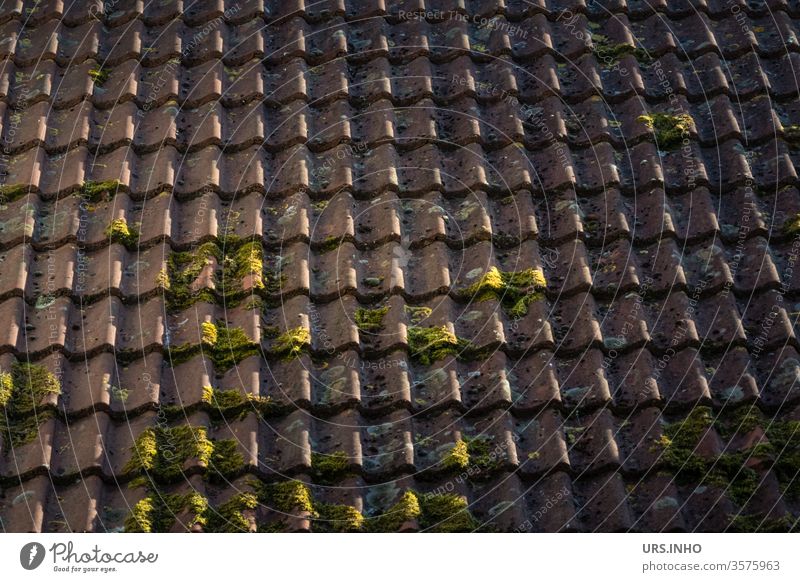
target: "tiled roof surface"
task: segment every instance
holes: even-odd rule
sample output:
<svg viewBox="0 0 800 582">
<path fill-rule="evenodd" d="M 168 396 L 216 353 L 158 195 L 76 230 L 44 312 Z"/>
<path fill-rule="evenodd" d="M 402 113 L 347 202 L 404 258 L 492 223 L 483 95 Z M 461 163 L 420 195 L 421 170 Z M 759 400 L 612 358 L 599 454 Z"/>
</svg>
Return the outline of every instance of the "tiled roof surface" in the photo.
<svg viewBox="0 0 800 582">
<path fill-rule="evenodd" d="M 800 514 L 800 267 L 800 193 L 796 165 L 800 159 L 800 3 L 795 0 L 464 0 L 396 3 L 389 0 L 3 1 L 0 10 L 0 109 L 2 128 L 0 246 L 0 531 L 225 530 L 719 531 L 790 528 Z M 691 116 L 676 139 L 668 132 Z"/>
</svg>

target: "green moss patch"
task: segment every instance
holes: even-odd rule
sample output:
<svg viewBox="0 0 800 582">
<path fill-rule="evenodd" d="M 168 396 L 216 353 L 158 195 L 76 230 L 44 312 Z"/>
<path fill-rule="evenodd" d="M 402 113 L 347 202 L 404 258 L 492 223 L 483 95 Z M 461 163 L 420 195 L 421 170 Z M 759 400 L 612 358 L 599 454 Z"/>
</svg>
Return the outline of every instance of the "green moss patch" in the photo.
<svg viewBox="0 0 800 582">
<path fill-rule="evenodd" d="M 245 515 L 246 511 L 255 509 L 259 503 L 253 493 L 239 493 L 218 507 L 212 507 L 207 499 L 197 492 L 185 494 L 165 494 L 153 493 L 140 501 L 135 505 L 125 522 L 125 532 L 165 533 L 171 530 L 179 517 L 183 517 L 182 526 L 187 529 L 200 524 L 205 532 L 220 533 L 232 533 L 250 531 L 250 522 Z"/>
<path fill-rule="evenodd" d="M 646 115 L 640 115 L 637 120 L 646 124 L 645 125 L 654 132 L 657 144 L 661 149 L 668 150 L 677 148 L 692 129 L 694 125 L 692 117 L 687 114 L 674 115 L 662 113 L 654 113 Z"/>
<path fill-rule="evenodd" d="M 110 241 L 121 244 L 127 247 L 135 247 L 138 243 L 140 234 L 137 227 L 132 225 L 128 225 L 127 221 L 123 217 L 112 221 L 107 228 L 105 232 Z"/>
<path fill-rule="evenodd" d="M 21 184 L 14 184 L 12 185 L 6 185 L 0 186 L 0 203 L 10 203 L 28 194 L 29 190 L 29 186 Z"/>
<path fill-rule="evenodd" d="M 238 451 L 235 441 L 231 439 L 215 440 L 208 439 L 206 428 L 186 425 L 168 428 L 156 427 L 147 428 L 137 438 L 132 449 L 132 457 L 123 469 L 124 473 L 146 473 L 132 482 L 130 486 L 139 486 L 154 482 L 172 482 L 182 476 L 185 463 L 194 457 L 201 464 L 209 467 L 209 476 L 227 478 L 240 472 L 244 466 L 243 456 Z"/>
<path fill-rule="evenodd" d="M 800 234 L 800 214 L 798 214 L 793 217 L 789 219 L 784 222 L 783 227 L 784 233 L 793 235 Z"/>
<path fill-rule="evenodd" d="M 364 517 L 357 509 L 351 506 L 320 503 L 316 503 L 315 510 L 317 515 L 314 521 L 314 531 L 346 533 L 360 531 L 364 523 Z"/>
<path fill-rule="evenodd" d="M 450 355 L 463 357 L 465 351 L 471 347 L 470 342 L 457 337 L 444 326 L 426 328 L 413 326 L 409 326 L 407 330 L 407 337 L 411 357 L 424 365 L 429 365 Z"/>
<path fill-rule="evenodd" d="M 299 481 L 286 481 L 282 482 L 267 484 L 262 484 L 258 486 L 258 499 L 267 506 L 277 511 L 284 513 L 291 513 L 297 511 L 314 513 L 314 508 L 312 498 L 310 491 L 306 485 Z"/>
<path fill-rule="evenodd" d="M 186 514 L 190 517 L 183 525 L 188 528 L 196 524 L 204 525 L 207 518 L 208 500 L 198 493 L 193 492 L 184 495 L 176 494 L 152 494 L 139 501 L 133 508 L 124 525 L 125 531 L 135 533 L 162 533 L 169 532 L 174 525 L 179 514 Z"/>
<path fill-rule="evenodd" d="M 215 324 L 205 321 L 202 325 L 202 342 L 205 347 L 204 353 L 210 356 L 217 370 L 222 372 L 229 370 L 247 357 L 260 354 L 260 346 L 249 338 L 242 328 L 234 327 L 223 324 Z"/>
<path fill-rule="evenodd" d="M 337 451 L 331 454 L 312 453 L 311 458 L 311 474 L 314 481 L 323 484 L 329 484 L 338 481 L 347 475 L 350 469 L 350 460 L 343 451 Z"/>
<path fill-rule="evenodd" d="M 274 342 L 271 353 L 285 361 L 296 359 L 299 356 L 310 347 L 311 341 L 311 336 L 310 331 L 306 328 L 302 326 L 288 330 L 277 337 Z"/>
<path fill-rule="evenodd" d="M 357 308 L 355 315 L 355 321 L 358 329 L 362 332 L 371 332 L 380 330 L 383 324 L 383 319 L 389 309 L 389 305 L 384 307 L 375 309 Z"/>
<path fill-rule="evenodd" d="M 627 55 L 633 55 L 638 62 L 645 65 L 652 62 L 652 57 L 644 50 L 625 43 L 615 44 L 610 41 L 607 36 L 599 34 L 593 34 L 591 36 L 597 58 L 605 65 L 614 65 L 622 58 Z"/>
<path fill-rule="evenodd" d="M 421 528 L 431 532 L 445 533 L 460 532 L 473 532 L 479 525 L 468 510 L 468 504 L 466 499 L 460 496 L 452 494 L 426 494 L 419 496 L 420 518 L 420 524 Z"/>
<path fill-rule="evenodd" d="M 224 390 L 215 389 L 207 385 L 203 389 L 202 402 L 206 404 L 213 418 L 223 418 L 235 416 L 242 416 L 250 410 L 254 408 L 263 414 L 271 412 L 274 406 L 272 399 L 247 393 L 243 393 L 236 389 Z"/>
<path fill-rule="evenodd" d="M 494 299 L 500 302 L 511 317 L 521 317 L 527 314 L 529 304 L 544 298 L 543 292 L 546 288 L 546 282 L 543 272 L 539 269 L 528 269 L 517 272 L 505 272 L 493 267 L 475 283 L 463 291 L 460 295 L 475 301 L 482 301 Z"/>
<path fill-rule="evenodd" d="M 167 262 L 167 270 L 159 275 L 159 286 L 166 290 L 167 306 L 172 311 L 184 309 L 199 301 L 214 302 L 214 292 L 210 289 L 195 290 L 194 286 L 200 276 L 209 265 L 216 265 L 213 277 L 214 285 L 225 299 L 232 301 L 243 296 L 246 290 L 244 283 L 249 278 L 248 291 L 265 289 L 264 268 L 264 255 L 261 243 L 257 241 L 240 241 L 229 236 L 223 243 L 212 241 L 204 243 L 189 251 L 181 252 L 171 252 Z"/>
<path fill-rule="evenodd" d="M 88 74 L 93 81 L 95 85 L 102 87 L 107 81 L 109 77 L 109 71 L 102 66 L 91 69 Z"/>
<path fill-rule="evenodd" d="M 393 533 L 398 532 L 400 528 L 404 523 L 418 518 L 421 512 L 419 500 L 418 496 L 412 491 L 406 491 L 398 502 L 379 516 L 371 519 L 367 523 L 367 530 L 374 532 L 380 532 Z"/>
<path fill-rule="evenodd" d="M 249 493 L 239 493 L 218 507 L 214 508 L 209 507 L 204 514 L 205 527 L 203 531 L 211 533 L 238 533 L 250 531 L 251 527 L 250 520 L 245 516 L 245 512 L 255 510 L 258 506 L 258 501 L 256 495 Z"/>
<path fill-rule="evenodd" d="M 795 145 L 800 144 L 800 125 L 789 125 L 783 127 L 783 133 L 784 137 L 790 144 Z"/>
<path fill-rule="evenodd" d="M 109 200 L 117 193 L 122 184 L 117 180 L 111 180 L 102 182 L 88 181 L 83 183 L 80 193 L 85 198 L 93 202 L 98 202 L 102 200 Z"/>
<path fill-rule="evenodd" d="M 715 418 L 708 407 L 697 407 L 684 420 L 667 425 L 658 444 L 662 450 L 661 459 L 680 483 L 715 486 L 725 488 L 733 500 L 742 505 L 751 498 L 759 486 L 760 476 L 755 470 L 746 465 L 750 459 L 761 459 L 771 463 L 774 472 L 789 498 L 797 498 L 800 492 L 797 476 L 800 469 L 800 421 L 776 421 L 762 420 L 758 417 L 741 417 L 739 413 L 723 418 Z M 693 451 L 707 431 L 714 425 L 721 434 L 732 434 L 739 430 L 751 430 L 757 421 L 765 428 L 769 443 L 761 443 L 745 451 L 722 454 L 712 459 L 704 459 Z"/>
<path fill-rule="evenodd" d="M 432 308 L 425 306 L 413 306 L 405 305 L 404 310 L 408 317 L 410 322 L 414 325 L 417 325 L 429 317 L 432 313 Z"/>
<path fill-rule="evenodd" d="M 53 410 L 41 409 L 48 394 L 61 394 L 61 387 L 58 378 L 43 366 L 24 362 L 13 364 L 10 371 L 0 372 L 0 432 L 3 436 L 7 449 L 23 445 L 35 439 L 38 433 L 39 425 L 53 415 Z"/>
<path fill-rule="evenodd" d="M 495 453 L 492 441 L 489 437 L 479 436 L 475 437 L 464 437 L 458 441 L 443 459 L 442 466 L 446 469 L 463 470 L 469 468 L 474 468 L 479 470 L 476 475 L 487 470 L 494 470 L 500 467 L 502 461 Z"/>
</svg>

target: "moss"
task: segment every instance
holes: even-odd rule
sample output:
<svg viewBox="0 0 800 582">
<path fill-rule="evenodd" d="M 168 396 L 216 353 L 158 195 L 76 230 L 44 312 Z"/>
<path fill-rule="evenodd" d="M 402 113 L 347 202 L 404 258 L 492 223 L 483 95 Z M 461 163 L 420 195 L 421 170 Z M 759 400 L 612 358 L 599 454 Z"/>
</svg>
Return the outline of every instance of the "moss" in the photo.
<svg viewBox="0 0 800 582">
<path fill-rule="evenodd" d="M 783 133 L 784 137 L 789 143 L 794 145 L 800 143 L 800 125 L 790 125 L 783 127 Z"/>
<path fill-rule="evenodd" d="M 411 357 L 424 365 L 429 365 L 449 355 L 462 356 L 464 351 L 470 348 L 470 343 L 465 340 L 458 338 L 444 326 L 427 328 L 409 326 L 407 332 L 408 343 Z"/>
<path fill-rule="evenodd" d="M 627 55 L 633 55 L 640 64 L 648 64 L 652 62 L 652 57 L 644 50 L 625 43 L 615 44 L 611 43 L 606 35 L 592 34 L 592 39 L 597 57 L 606 65 L 611 65 L 615 64 L 622 58 Z"/>
<path fill-rule="evenodd" d="M 213 417 L 217 418 L 235 415 L 244 415 L 253 407 L 263 414 L 271 412 L 273 408 L 274 404 L 271 398 L 259 396 L 249 393 L 243 393 L 236 389 L 224 390 L 218 390 L 208 386 L 204 386 L 203 391 L 202 402 L 208 406 Z"/>
<path fill-rule="evenodd" d="M 119 218 L 112 221 L 106 229 L 105 233 L 111 242 L 115 242 L 123 245 L 127 247 L 135 247 L 139 240 L 139 234 L 138 229 L 134 226 L 128 225 L 127 221 L 123 218 Z"/>
<path fill-rule="evenodd" d="M 470 465 L 474 466 L 484 471 L 497 469 L 501 466 L 502 460 L 496 454 L 492 439 L 486 436 L 479 436 L 475 437 L 468 437 L 465 439 L 467 444 L 467 450 Z"/>
<path fill-rule="evenodd" d="M 470 459 L 469 455 L 467 442 L 461 438 L 447 454 L 442 461 L 442 466 L 446 469 L 465 469 L 469 464 Z"/>
<path fill-rule="evenodd" d="M 11 372 L 0 372 L 0 429 L 8 449 L 28 443 L 36 438 L 40 424 L 52 416 L 52 410 L 42 410 L 43 401 L 51 394 L 61 394 L 61 387 L 58 378 L 43 366 L 26 362 L 17 362 L 12 365 Z"/>
<path fill-rule="evenodd" d="M 384 316 L 385 316 L 389 309 L 389 305 L 381 308 L 373 309 L 357 308 L 355 315 L 355 321 L 359 331 L 366 332 L 376 331 L 381 329 Z"/>
<path fill-rule="evenodd" d="M 258 494 L 259 500 L 277 511 L 285 513 L 290 513 L 296 511 L 305 511 L 313 514 L 314 508 L 311 494 L 307 486 L 299 481 L 286 481 L 282 482 L 260 485 Z"/>
<path fill-rule="evenodd" d="M 0 203 L 7 203 L 12 202 L 28 194 L 30 188 L 26 185 L 20 184 L 14 184 L 10 185 L 6 185 L 0 186 Z"/>
<path fill-rule="evenodd" d="M 411 491 L 406 491 L 398 502 L 381 515 L 371 519 L 367 523 L 368 531 L 393 533 L 398 531 L 404 523 L 418 518 L 421 514 L 419 499 L 415 493 Z"/>
<path fill-rule="evenodd" d="M 198 293 L 192 286 L 200 275 L 204 268 L 214 260 L 218 260 L 221 256 L 215 243 L 205 243 L 191 251 L 170 253 L 167 263 L 166 275 L 165 280 L 160 272 L 161 279 L 160 286 L 167 291 L 167 307 L 172 311 L 181 310 L 200 300 L 209 300 L 213 301 L 213 297 L 208 290 Z"/>
<path fill-rule="evenodd" d="M 765 518 L 761 516 L 756 516 L 736 515 L 731 518 L 727 531 L 742 533 L 788 533 L 796 530 L 798 523 L 796 519 L 789 515 L 777 518 Z"/>
<path fill-rule="evenodd" d="M 171 311 L 181 310 L 199 301 L 215 302 L 214 292 L 210 289 L 195 290 L 194 286 L 204 269 L 215 263 L 218 267 L 214 274 L 215 286 L 226 300 L 233 301 L 244 294 L 244 279 L 251 278 L 249 291 L 266 289 L 264 269 L 264 253 L 261 243 L 257 241 L 244 241 L 226 236 L 224 240 L 206 242 L 189 251 L 169 253 L 166 272 L 159 274 L 159 286 L 167 291 L 168 307 Z"/>
<path fill-rule="evenodd" d="M 113 197 L 121 186 L 121 182 L 117 180 L 110 180 L 101 182 L 90 181 L 84 182 L 81 188 L 81 195 L 90 201 L 97 202 L 103 199 L 109 199 Z"/>
<path fill-rule="evenodd" d="M 311 474 L 314 481 L 323 484 L 328 484 L 336 482 L 345 476 L 349 472 L 350 466 L 350 461 L 346 454 L 342 451 L 337 451 L 331 454 L 312 453 L 311 458 Z"/>
<path fill-rule="evenodd" d="M 101 66 L 91 69 L 88 74 L 94 82 L 95 85 L 102 87 L 107 81 L 109 77 L 109 71 Z"/>
<path fill-rule="evenodd" d="M 406 305 L 404 308 L 405 312 L 408 316 L 410 323 L 416 325 L 420 323 L 431 315 L 432 311 L 431 307 L 421 306 L 410 306 Z"/>
<path fill-rule="evenodd" d="M 379 287 L 384 279 L 383 275 L 378 277 L 367 277 L 363 279 L 363 283 L 367 286 L 372 288 Z"/>
<path fill-rule="evenodd" d="M 217 370 L 221 372 L 227 371 L 246 358 L 260 353 L 260 346 L 249 338 L 242 328 L 228 326 L 224 324 L 213 324 L 205 321 L 202 325 L 202 343 L 209 348 L 206 352 L 212 360 Z"/>
<path fill-rule="evenodd" d="M 259 240 L 236 245 L 233 252 L 224 254 L 223 259 L 222 287 L 228 295 L 228 289 L 238 293 L 242 288 L 242 281 L 247 277 L 252 277 L 252 289 L 263 289 L 265 285 L 263 276 L 264 264 L 263 248 Z"/>
<path fill-rule="evenodd" d="M 687 114 L 682 114 L 674 115 L 662 113 L 651 113 L 653 114 L 639 116 L 637 120 L 644 123 L 650 129 L 654 131 L 657 144 L 661 149 L 668 150 L 677 148 L 693 127 L 693 120 L 691 116 Z"/>
<path fill-rule="evenodd" d="M 152 494 L 139 501 L 133 508 L 124 525 L 125 531 L 131 533 L 160 533 L 169 532 L 175 523 L 177 515 L 186 511 L 193 516 L 190 522 L 183 524 L 187 527 L 205 523 L 208 506 L 207 499 L 195 492 L 183 495 L 177 494 L 160 495 Z"/>
<path fill-rule="evenodd" d="M 285 361 L 289 361 L 298 357 L 310 346 L 311 340 L 311 336 L 310 331 L 306 328 L 301 326 L 286 331 L 275 339 L 271 352 L 275 356 L 279 357 Z"/>
<path fill-rule="evenodd" d="M 213 451 L 211 455 L 209 463 L 210 477 L 221 480 L 225 480 L 240 473 L 244 468 L 244 456 L 239 452 L 236 441 L 232 439 L 225 439 L 213 442 Z"/>
<path fill-rule="evenodd" d="M 130 390 L 121 387 L 115 386 L 110 386 L 109 391 L 111 400 L 115 402 L 126 403 L 130 395 Z"/>
<path fill-rule="evenodd" d="M 170 428 L 154 427 L 145 429 L 137 438 L 132 449 L 132 456 L 123 469 L 124 473 L 144 472 L 150 480 L 167 482 L 172 481 L 183 475 L 183 467 L 186 461 L 192 458 L 197 458 L 201 464 L 208 465 L 214 452 L 214 443 L 207 437 L 206 428 L 183 425 Z M 132 486 L 147 484 L 147 479 L 141 478 L 132 482 Z"/>
<path fill-rule="evenodd" d="M 782 229 L 785 234 L 794 235 L 800 233 L 800 213 L 784 221 Z"/>
<path fill-rule="evenodd" d="M 420 525 L 423 529 L 433 532 L 445 533 L 460 532 L 471 532 L 479 526 L 468 510 L 467 500 L 461 496 L 452 494 L 427 494 L 419 497 L 420 517 Z"/>
<path fill-rule="evenodd" d="M 364 517 L 356 508 L 346 505 L 336 505 L 332 504 L 319 503 L 314 506 L 318 517 L 314 520 L 314 529 L 318 531 L 344 533 L 360 531 L 364 523 Z"/>
<path fill-rule="evenodd" d="M 244 512 L 255 510 L 258 506 L 258 500 L 255 494 L 249 493 L 239 493 L 217 508 L 209 508 L 206 512 L 207 516 L 204 531 L 212 533 L 237 533 L 250 531 L 251 527 L 251 521 L 245 516 Z"/>
<path fill-rule="evenodd" d="M 669 470 L 674 473 L 678 482 L 683 484 L 706 485 L 724 488 L 733 500 L 740 504 L 745 504 L 753 495 L 758 487 L 760 479 L 756 471 L 746 465 L 749 459 L 761 457 L 769 453 L 769 447 L 759 446 L 747 451 L 732 453 L 724 453 L 712 459 L 705 459 L 695 453 L 695 449 L 702 438 L 716 422 L 708 407 L 697 407 L 683 420 L 667 425 L 658 445 L 663 449 L 661 459 Z"/>
<path fill-rule="evenodd" d="M 341 245 L 344 240 L 343 237 L 337 237 L 332 235 L 325 238 L 322 243 L 320 243 L 318 247 L 319 251 L 323 254 L 331 251 L 337 249 Z"/>
<path fill-rule="evenodd" d="M 511 317 L 521 317 L 527 314 L 528 306 L 533 302 L 544 298 L 542 291 L 546 289 L 546 282 L 542 269 L 528 269 L 518 272 L 511 271 L 507 272 L 501 271 L 496 267 L 492 267 L 475 283 L 463 291 L 461 295 L 472 300 L 479 301 L 494 299 L 501 303 Z"/>
<path fill-rule="evenodd" d="M 12 373 L 0 371 L 0 408 L 4 408 L 11 398 L 13 390 L 13 378 Z"/>
</svg>

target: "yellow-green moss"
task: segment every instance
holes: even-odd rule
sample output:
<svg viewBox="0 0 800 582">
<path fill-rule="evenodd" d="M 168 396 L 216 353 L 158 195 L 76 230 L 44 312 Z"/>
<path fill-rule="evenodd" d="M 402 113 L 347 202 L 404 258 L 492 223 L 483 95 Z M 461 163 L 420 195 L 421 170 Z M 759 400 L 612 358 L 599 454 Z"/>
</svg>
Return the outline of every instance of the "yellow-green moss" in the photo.
<svg viewBox="0 0 800 582">
<path fill-rule="evenodd" d="M 350 466 L 350 460 L 343 451 L 337 451 L 330 454 L 312 453 L 311 458 L 311 475 L 315 482 L 325 484 L 333 483 L 341 479 L 349 472 Z"/>
<path fill-rule="evenodd" d="M 112 221 L 106 229 L 106 235 L 111 242 L 115 242 L 123 245 L 127 247 L 135 247 L 139 240 L 139 231 L 135 226 L 129 225 L 123 217 Z"/>
<path fill-rule="evenodd" d="M 4 185 L 0 186 L 0 203 L 7 203 L 12 202 L 28 194 L 30 188 L 26 185 L 20 184 L 13 184 L 9 185 Z"/>
<path fill-rule="evenodd" d="M 364 523 L 364 517 L 357 509 L 351 506 L 320 503 L 316 503 L 315 508 L 317 516 L 314 522 L 314 530 L 325 532 L 337 532 L 341 533 L 354 532 L 361 530 Z"/>
<path fill-rule="evenodd" d="M 533 268 L 518 272 L 510 271 L 500 271 L 497 267 L 493 267 L 475 283 L 462 292 L 463 297 L 476 301 L 482 301 L 494 299 L 501 303 L 511 317 L 521 317 L 527 314 L 529 303 L 545 298 L 543 292 L 546 288 L 546 281 L 542 270 Z"/>
<path fill-rule="evenodd" d="M 419 496 L 420 518 L 420 527 L 426 531 L 443 533 L 460 532 L 473 532 L 479 525 L 469 511 L 467 500 L 461 496 L 452 494 L 426 494 Z"/>
<path fill-rule="evenodd" d="M 104 83 L 108 80 L 109 76 L 109 71 L 101 66 L 94 68 L 90 69 L 89 74 L 90 78 L 93 80 L 95 85 L 102 87 Z"/>
<path fill-rule="evenodd" d="M 463 352 L 470 347 L 470 343 L 464 339 L 458 338 L 444 326 L 427 328 L 411 326 L 407 327 L 407 337 L 411 357 L 424 365 L 429 365 L 450 355 L 463 357 Z"/>
<path fill-rule="evenodd" d="M 13 389 L 13 375 L 9 372 L 0 371 L 0 409 L 4 408 L 11 398 Z"/>
<path fill-rule="evenodd" d="M 761 516 L 737 515 L 732 517 L 729 525 L 727 531 L 742 533 L 789 533 L 798 530 L 798 520 L 790 515 L 774 518 L 765 518 Z"/>
<path fill-rule="evenodd" d="M 0 372 L 0 431 L 9 449 L 32 441 L 37 436 L 40 424 L 52 416 L 53 410 L 40 408 L 49 394 L 60 394 L 61 388 L 58 378 L 43 366 L 24 362 L 19 362 L 12 365 L 11 372 Z"/>
<path fill-rule="evenodd" d="M 783 225 L 783 229 L 784 233 L 794 235 L 800 233 L 800 214 L 796 214 L 796 215 L 785 221 Z"/>
<path fill-rule="evenodd" d="M 406 491 L 398 502 L 379 516 L 370 519 L 367 523 L 367 530 L 375 532 L 380 532 L 393 533 L 398 532 L 400 528 L 405 522 L 410 521 L 419 517 L 421 513 L 419 499 L 417 495 L 411 491 Z"/>
<path fill-rule="evenodd" d="M 358 330 L 364 332 L 370 332 L 379 330 L 382 326 L 383 319 L 389 309 L 389 305 L 384 307 L 375 309 L 357 308 L 355 315 L 355 320 Z"/>
<path fill-rule="evenodd" d="M 755 492 L 759 484 L 759 477 L 755 470 L 747 466 L 748 459 L 766 457 L 772 449 L 771 445 L 760 444 L 750 450 L 732 453 L 724 453 L 712 459 L 705 459 L 696 454 L 695 449 L 700 441 L 716 422 L 708 407 L 696 407 L 684 420 L 666 425 L 664 434 L 658 442 L 658 448 L 661 448 L 661 460 L 669 471 L 673 473 L 679 483 L 714 486 L 724 488 L 733 500 L 740 504 L 746 503 Z M 793 471 L 797 471 L 796 464 Z"/>
<path fill-rule="evenodd" d="M 236 475 L 242 471 L 244 467 L 244 456 L 239 452 L 236 440 L 232 439 L 224 439 L 222 440 L 212 441 L 213 449 L 209 462 L 209 476 L 214 479 L 226 480 Z"/>
<path fill-rule="evenodd" d="M 217 267 L 213 275 L 214 286 L 229 303 L 242 298 L 245 292 L 244 280 L 250 276 L 251 284 L 248 291 L 261 290 L 266 288 L 264 268 L 264 254 L 262 244 L 257 241 L 242 241 L 234 237 L 226 237 L 219 241 L 208 241 L 189 251 L 181 252 L 171 252 L 167 262 L 167 269 L 158 275 L 158 285 L 166 291 L 169 311 L 174 311 L 184 309 L 199 301 L 214 302 L 216 297 L 211 289 L 205 288 L 198 291 L 193 287 L 198 278 L 206 267 L 215 263 Z"/>
<path fill-rule="evenodd" d="M 404 309 L 408 317 L 411 324 L 416 325 L 420 323 L 431 315 L 432 311 L 431 307 L 421 306 L 412 306 L 406 305 Z"/>
<path fill-rule="evenodd" d="M 318 249 L 323 254 L 331 251 L 337 249 L 341 245 L 344 240 L 343 237 L 337 237 L 332 235 L 325 238 L 323 242 L 319 244 Z"/>
<path fill-rule="evenodd" d="M 221 256 L 215 243 L 204 243 L 192 251 L 180 252 L 171 252 L 168 259 L 166 272 L 159 274 L 159 285 L 166 291 L 167 303 L 168 308 L 172 311 L 184 309 L 197 301 L 213 302 L 213 294 L 207 289 L 197 291 L 191 287 L 206 266 L 212 263 L 215 258 L 218 262 Z"/>
<path fill-rule="evenodd" d="M 186 425 L 171 427 L 150 427 L 144 430 L 134 442 L 131 458 L 123 469 L 123 473 L 137 473 L 143 470 L 151 480 L 167 482 L 179 478 L 183 473 L 183 467 L 186 461 L 196 457 L 201 464 L 208 465 L 214 452 L 214 444 L 207 436 L 206 428 Z M 145 477 L 132 481 L 132 486 L 148 484 Z"/>
<path fill-rule="evenodd" d="M 260 346 L 249 338 L 242 328 L 229 326 L 225 324 L 215 324 L 205 321 L 202 325 L 202 342 L 205 347 L 205 352 L 212 360 L 217 370 L 223 372 L 233 367 L 246 358 L 260 353 Z"/>
<path fill-rule="evenodd" d="M 641 64 L 648 64 L 652 62 L 652 58 L 645 50 L 625 43 L 615 44 L 611 43 L 607 36 L 599 34 L 592 34 L 591 36 L 597 58 L 605 65 L 611 65 L 615 64 L 623 57 L 627 55 L 633 55 L 636 60 Z"/>
<path fill-rule="evenodd" d="M 253 241 L 239 244 L 232 253 L 226 248 L 223 257 L 222 287 L 227 295 L 229 289 L 235 292 L 241 291 L 243 279 L 249 276 L 253 278 L 252 289 L 264 289 L 263 275 L 264 267 L 264 257 L 263 248 L 260 241 Z"/>
<path fill-rule="evenodd" d="M 784 137 L 790 144 L 795 145 L 800 143 L 800 125 L 792 124 L 794 125 L 783 126 L 783 133 Z"/>
<path fill-rule="evenodd" d="M 466 440 L 460 439 L 444 457 L 442 463 L 443 468 L 448 469 L 464 469 L 469 466 L 470 459 L 468 451 L 468 446 Z"/>
<path fill-rule="evenodd" d="M 216 508 L 207 508 L 206 514 L 204 531 L 210 533 L 238 533 L 250 531 L 251 526 L 250 520 L 245 516 L 245 512 L 255 510 L 258 506 L 258 500 L 255 494 L 249 493 L 240 493 L 235 495 L 228 501 Z"/>
<path fill-rule="evenodd" d="M 298 357 L 310 346 L 311 340 L 311 336 L 310 331 L 306 328 L 301 326 L 286 331 L 275 339 L 271 352 L 274 355 L 286 361 L 294 359 Z"/>
<path fill-rule="evenodd" d="M 91 201 L 96 202 L 100 201 L 102 199 L 109 199 L 113 197 L 121 186 L 121 182 L 117 180 L 109 180 L 101 182 L 90 181 L 84 182 L 81 188 L 81 195 Z"/>
<path fill-rule="evenodd" d="M 156 493 L 150 495 L 139 501 L 132 509 L 131 513 L 125 521 L 124 526 L 126 532 L 153 533 L 168 533 L 175 523 L 178 515 L 186 511 L 193 517 L 183 526 L 190 527 L 196 524 L 204 525 L 207 517 L 208 500 L 197 492 L 182 494 L 169 494 L 163 495 Z"/>
<path fill-rule="evenodd" d="M 213 417 L 225 417 L 230 415 L 245 414 L 253 407 L 263 414 L 271 411 L 274 405 L 272 399 L 248 393 L 243 393 L 236 389 L 224 390 L 215 389 L 210 386 L 203 386 L 202 402 L 208 405 Z"/>
<path fill-rule="evenodd" d="M 692 117 L 688 114 L 682 114 L 674 115 L 662 113 L 653 113 L 639 116 L 637 120 L 644 123 L 650 129 L 654 131 L 657 144 L 661 149 L 668 150 L 678 147 L 694 126 Z"/>
<path fill-rule="evenodd" d="M 274 510 L 285 513 L 290 513 L 296 511 L 306 511 L 313 514 L 314 507 L 310 491 L 306 485 L 299 481 L 286 481 L 282 482 L 260 485 L 258 494 L 259 500 Z"/>
</svg>

